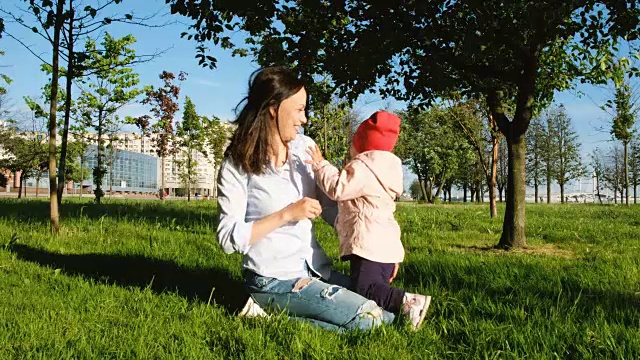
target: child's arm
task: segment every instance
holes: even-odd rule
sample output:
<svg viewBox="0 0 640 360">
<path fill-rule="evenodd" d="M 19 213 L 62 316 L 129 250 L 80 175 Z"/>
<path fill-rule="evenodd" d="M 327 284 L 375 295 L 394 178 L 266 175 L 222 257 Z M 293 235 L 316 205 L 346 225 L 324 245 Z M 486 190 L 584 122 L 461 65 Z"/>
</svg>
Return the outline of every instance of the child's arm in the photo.
<svg viewBox="0 0 640 360">
<path fill-rule="evenodd" d="M 366 190 L 367 184 L 377 180 L 365 164 L 357 160 L 350 163 L 341 171 L 324 159 L 317 145 L 315 148 L 310 147 L 308 152 L 312 158 L 308 163 L 312 164 L 315 173 L 317 185 L 326 193 L 328 197 L 336 201 L 341 201 L 348 200 L 367 195 Z"/>
</svg>

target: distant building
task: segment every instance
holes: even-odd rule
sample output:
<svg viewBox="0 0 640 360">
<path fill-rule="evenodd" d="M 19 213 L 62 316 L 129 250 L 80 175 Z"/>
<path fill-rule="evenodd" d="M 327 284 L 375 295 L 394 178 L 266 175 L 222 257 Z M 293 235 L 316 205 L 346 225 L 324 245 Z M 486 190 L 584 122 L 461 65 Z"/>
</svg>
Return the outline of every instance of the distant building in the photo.
<svg viewBox="0 0 640 360">
<path fill-rule="evenodd" d="M 123 132 L 103 137 L 104 155 L 104 164 L 106 172 L 102 187 L 105 194 L 111 189 L 115 192 L 157 193 L 162 183 L 162 160 L 157 155 L 152 136 L 146 136 L 139 133 L 129 132 Z M 206 196 L 215 194 L 217 166 L 211 158 L 194 150 L 193 158 L 197 164 L 196 169 L 196 175 L 192 182 L 191 192 Z M 185 185 L 180 176 L 182 170 L 179 165 L 185 156 L 185 150 L 178 150 L 176 154 L 165 158 L 164 164 L 165 174 L 165 190 L 169 194 L 182 194 L 186 192 Z M 90 144 L 85 155 L 84 168 L 93 169 L 97 164 L 96 148 L 97 138 L 96 133 L 91 133 L 86 136 Z M 94 183 L 91 175 L 80 184 L 68 184 L 67 190 L 73 189 L 78 190 L 82 187 L 84 192 L 89 193 L 94 189 Z M 48 189 L 48 178 L 44 177 L 37 182 L 35 178 L 27 178 L 26 183 L 27 188 L 39 188 Z M 18 188 L 17 177 L 7 172 L 4 177 L 8 181 L 9 185 Z M 42 133 L 39 138 L 43 141 L 47 140 L 46 134 Z M 231 123 L 224 123 L 226 127 L 231 127 Z M 70 142 L 75 137 L 70 133 Z M 9 191 L 11 187 L 5 187 L 5 191 Z M 113 151 L 108 148 L 111 143 Z M 62 140 L 58 137 L 58 144 Z"/>
<path fill-rule="evenodd" d="M 121 150 L 114 152 L 112 164 L 108 153 L 107 160 L 106 172 L 101 189 L 105 192 L 111 190 L 118 192 L 157 193 L 159 186 L 158 180 L 159 158 L 142 153 Z M 97 146 L 90 146 L 87 152 L 86 167 L 91 169 L 97 166 Z M 82 183 L 83 188 L 94 188 L 93 178 L 92 177 Z"/>
</svg>

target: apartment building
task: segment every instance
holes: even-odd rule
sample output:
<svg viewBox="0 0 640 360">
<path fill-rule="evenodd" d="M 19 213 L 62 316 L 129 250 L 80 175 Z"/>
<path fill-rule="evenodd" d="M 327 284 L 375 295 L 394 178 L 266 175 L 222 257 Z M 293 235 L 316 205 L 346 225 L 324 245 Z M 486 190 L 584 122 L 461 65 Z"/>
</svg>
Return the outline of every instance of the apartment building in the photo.
<svg viewBox="0 0 640 360">
<path fill-rule="evenodd" d="M 160 189 L 162 182 L 162 159 L 157 156 L 153 135 L 149 136 L 133 132 L 122 132 L 103 137 L 105 166 L 107 171 L 103 180 L 103 191 L 125 192 L 156 193 Z M 191 192 L 203 195 L 215 195 L 217 169 L 212 158 L 194 150 L 192 159 L 196 162 L 196 177 L 192 179 Z M 186 185 L 179 174 L 184 173 L 184 168 L 180 165 L 186 158 L 186 149 L 176 149 L 175 154 L 164 158 L 165 191 L 169 194 L 174 195 L 185 194 Z M 85 154 L 85 168 L 93 168 L 97 163 L 96 134 L 89 134 L 86 138 L 90 144 Z M 80 184 L 69 184 L 68 189 L 82 189 L 88 193 L 95 187 L 91 177 Z M 39 183 L 34 179 L 29 178 L 26 182 L 26 187 L 48 188 L 47 179 L 40 179 Z M 10 185 L 16 186 L 14 177 L 7 173 L 4 178 L 10 178 Z M 233 125 L 224 123 L 229 128 Z M 70 134 L 70 141 L 74 136 Z"/>
<path fill-rule="evenodd" d="M 197 192 L 203 195 L 213 195 L 214 191 L 216 175 L 216 167 L 213 160 L 209 157 L 197 151 L 193 151 L 192 158 L 196 163 L 196 178 L 192 180 L 192 192 Z M 187 157 L 186 149 L 177 149 L 176 153 L 165 158 L 164 160 L 165 190 L 170 194 L 181 193 L 186 186 L 180 175 L 185 172 L 183 164 Z M 139 153 L 157 157 L 156 150 L 152 137 L 132 132 L 124 132 L 116 134 L 113 138 L 113 149 Z M 160 187 L 162 182 L 162 159 L 158 158 L 158 186 Z"/>
</svg>

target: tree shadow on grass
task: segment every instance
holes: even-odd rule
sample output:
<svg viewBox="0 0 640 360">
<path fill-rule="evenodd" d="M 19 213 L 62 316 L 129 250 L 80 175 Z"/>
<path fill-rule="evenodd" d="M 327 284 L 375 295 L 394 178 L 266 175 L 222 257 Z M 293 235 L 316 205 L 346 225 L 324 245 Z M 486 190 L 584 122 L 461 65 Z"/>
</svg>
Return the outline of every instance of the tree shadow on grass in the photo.
<svg viewBox="0 0 640 360">
<path fill-rule="evenodd" d="M 62 254 L 51 252 L 21 244 L 13 244 L 8 249 L 20 259 L 56 269 L 62 269 L 63 273 L 73 276 L 80 276 L 93 279 L 100 283 L 113 284 L 124 287 L 148 288 L 157 293 L 174 292 L 192 301 L 198 300 L 207 303 L 215 303 L 223 307 L 230 313 L 235 313 L 241 310 L 249 296 L 242 282 L 234 278 L 228 273 L 221 269 L 214 268 L 202 269 L 193 269 L 180 266 L 172 262 L 153 259 L 142 256 L 128 256 L 108 254 Z"/>
<path fill-rule="evenodd" d="M 99 205 L 92 202 L 83 201 L 71 202 L 65 202 L 61 208 L 61 217 L 63 224 L 65 219 L 85 217 L 92 220 L 98 220 L 104 217 L 165 224 L 177 225 L 187 228 L 197 225 L 205 224 L 214 228 L 218 225 L 215 206 L 204 203 L 188 207 L 184 202 L 149 200 L 125 201 L 119 200 L 109 200 Z M 41 199 L 35 200 L 0 199 L 0 218 L 18 220 L 22 222 L 32 222 L 48 224 L 49 220 L 49 203 Z"/>
</svg>

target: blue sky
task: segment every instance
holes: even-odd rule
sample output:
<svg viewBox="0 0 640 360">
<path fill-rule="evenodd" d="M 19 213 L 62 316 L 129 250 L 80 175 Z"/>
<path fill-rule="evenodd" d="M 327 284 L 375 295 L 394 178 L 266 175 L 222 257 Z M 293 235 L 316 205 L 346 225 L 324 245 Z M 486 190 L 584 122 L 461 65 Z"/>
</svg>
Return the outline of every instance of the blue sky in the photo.
<svg viewBox="0 0 640 360">
<path fill-rule="evenodd" d="M 158 22 L 174 20 L 183 21 L 161 28 L 148 28 L 130 25 L 115 24 L 106 28 L 113 36 L 122 36 L 133 32 L 137 39 L 135 47 L 138 54 L 149 54 L 166 49 L 166 54 L 152 62 L 138 65 L 135 69 L 140 75 L 141 85 L 160 85 L 158 74 L 164 70 L 176 72 L 184 71 L 189 74 L 187 80 L 181 84 L 181 105 L 185 96 L 189 96 L 195 104 L 198 112 L 203 115 L 215 115 L 224 120 L 233 120 L 235 106 L 245 95 L 249 75 L 259 67 L 247 58 L 232 57 L 229 52 L 219 49 L 212 49 L 212 53 L 218 60 L 218 67 L 212 70 L 198 66 L 195 57 L 195 42 L 180 38 L 180 33 L 186 30 L 188 20 L 169 16 L 158 18 Z M 578 97 L 575 90 L 556 94 L 556 102 L 565 105 L 583 145 L 582 152 L 585 157 L 596 147 L 608 147 L 611 136 L 606 132 L 597 131 L 598 126 L 607 128 L 608 114 L 601 110 L 597 104 L 603 103 L 609 95 L 608 91 L 589 86 L 580 86 L 576 89 L 586 93 L 589 97 Z M 22 100 L 23 96 L 39 96 L 42 85 L 46 82 L 46 76 L 39 71 L 40 61 L 10 37 L 3 37 L 0 41 L 0 50 L 5 50 L 5 55 L 0 57 L 0 70 L 15 80 L 9 87 L 9 94 L 16 109 L 26 109 Z M 133 10 L 138 16 L 159 11 L 166 14 L 167 12 L 163 1 L 141 0 L 135 2 L 126 0 L 120 5 L 111 6 L 113 10 L 123 13 Z M 32 45 L 35 52 L 40 54 L 46 59 L 50 59 L 50 53 L 44 43 L 36 34 L 15 24 L 6 23 L 7 30 L 27 44 Z M 364 115 L 384 107 L 388 101 L 371 96 L 357 102 L 356 107 Z M 148 109 L 141 104 L 130 104 L 121 109 L 121 115 L 130 115 L 135 116 L 149 113 Z M 19 0 L 3 0 L 1 7 L 7 10 L 15 9 L 16 4 L 24 4 Z M 392 108 L 402 109 L 402 104 L 391 101 Z M 241 42 L 241 38 L 236 37 L 236 41 Z"/>
</svg>

